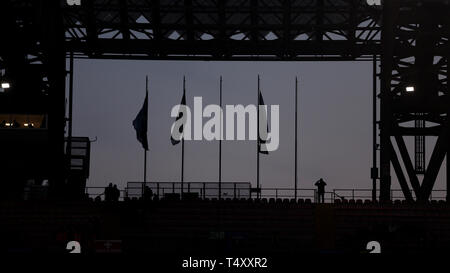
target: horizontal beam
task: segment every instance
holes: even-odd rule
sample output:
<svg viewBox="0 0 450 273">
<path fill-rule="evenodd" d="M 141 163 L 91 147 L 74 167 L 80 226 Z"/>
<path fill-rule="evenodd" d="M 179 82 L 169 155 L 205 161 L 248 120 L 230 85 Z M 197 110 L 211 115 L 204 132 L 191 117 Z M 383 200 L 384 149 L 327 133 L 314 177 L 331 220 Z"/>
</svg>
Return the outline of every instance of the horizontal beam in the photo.
<svg viewBox="0 0 450 273">
<path fill-rule="evenodd" d="M 338 2 L 303 1 L 293 2 L 282 0 L 260 1 L 175 1 L 171 2 L 154 0 L 150 1 L 117 1 L 107 2 L 92 0 L 89 9 L 78 7 L 63 5 L 64 25 L 66 31 L 67 51 L 81 57 L 112 59 L 206 60 L 361 60 L 380 53 L 380 22 L 382 11 L 381 7 L 369 6 L 365 0 L 342 0 Z M 95 16 L 89 22 L 87 13 Z"/>
<path fill-rule="evenodd" d="M 394 113 L 426 113 L 443 114 L 448 112 L 449 106 L 449 100 L 447 96 L 441 96 L 431 97 L 426 101 L 421 100 L 420 97 L 413 96 L 407 97 L 409 96 L 404 96 L 395 100 L 392 105 Z"/>
<path fill-rule="evenodd" d="M 441 134 L 443 127 L 441 126 L 435 126 L 424 128 L 404 127 L 400 127 L 400 126 L 392 130 L 394 135 L 405 136 L 438 136 Z"/>
<path fill-rule="evenodd" d="M 81 41 L 66 41 L 66 48 L 68 52 L 74 51 L 78 57 L 86 52 L 92 52 L 87 56 L 92 58 L 125 59 L 159 59 L 163 60 L 178 59 L 221 60 L 292 60 L 303 59 L 318 60 L 326 58 L 330 60 L 355 60 L 363 57 L 372 58 L 371 54 L 379 51 L 380 44 L 360 45 L 355 45 L 348 41 L 325 41 L 321 42 L 309 41 L 292 41 L 288 43 L 281 41 L 268 41 L 260 42 L 233 40 L 221 41 L 217 40 L 199 41 L 180 41 L 168 40 L 164 41 L 142 40 L 122 40 L 98 39 L 93 43 L 88 43 Z"/>
</svg>

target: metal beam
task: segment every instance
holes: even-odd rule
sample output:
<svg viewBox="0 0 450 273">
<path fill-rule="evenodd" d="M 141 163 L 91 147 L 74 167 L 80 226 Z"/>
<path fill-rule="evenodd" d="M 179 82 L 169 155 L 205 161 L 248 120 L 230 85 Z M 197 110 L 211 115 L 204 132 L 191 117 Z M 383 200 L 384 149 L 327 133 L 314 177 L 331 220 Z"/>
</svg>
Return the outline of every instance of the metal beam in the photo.
<svg viewBox="0 0 450 273">
<path fill-rule="evenodd" d="M 85 7 L 79 10 L 73 7 L 63 6 L 66 18 L 65 25 L 68 47 L 78 56 L 109 58 L 128 58 L 161 59 L 165 56 L 170 58 L 205 60 L 241 60 L 245 59 L 260 60 L 328 60 L 332 57 L 336 60 L 371 60 L 372 55 L 378 55 L 380 51 L 380 40 L 378 34 L 381 29 L 378 21 L 381 16 L 381 11 L 358 0 L 342 0 L 337 3 L 331 3 L 325 0 L 297 2 L 280 0 L 264 2 L 256 0 L 230 2 L 222 0 L 206 2 L 187 0 L 175 2 L 170 4 L 156 0 L 137 2 L 123 0 L 107 3 L 93 0 L 86 2 Z M 124 36 L 103 37 L 98 44 L 99 34 L 123 32 Z M 137 34 L 130 38 L 132 43 L 124 45 L 123 40 L 127 40 L 131 30 Z M 276 41 L 265 39 L 268 32 L 276 33 Z M 176 30 L 184 39 L 170 38 Z M 137 22 L 138 15 L 144 16 L 149 22 Z M 203 38 L 203 33 L 213 37 Z M 121 18 L 118 23 L 116 16 Z M 186 41 L 190 44 L 187 48 Z M 83 29 L 87 30 L 85 35 Z"/>
<path fill-rule="evenodd" d="M 127 0 L 119 0 L 120 2 L 120 21 L 122 37 L 124 41 L 126 41 L 130 40 L 130 32 L 128 14 L 128 5 Z"/>
<path fill-rule="evenodd" d="M 381 79 L 380 124 L 380 201 L 385 201 L 390 200 L 391 178 L 391 157 L 393 152 L 390 138 L 392 134 L 392 124 L 393 126 L 392 112 L 391 81 L 392 77 L 394 49 L 395 34 L 394 29 L 397 23 L 398 14 L 400 5 L 398 0 L 393 0 L 384 2 L 383 13 L 382 46 L 381 63 Z"/>
<path fill-rule="evenodd" d="M 408 151 L 406 145 L 402 136 L 398 135 L 395 136 L 396 142 L 398 147 L 406 170 L 412 187 L 415 193 L 416 197 L 419 195 L 420 191 L 420 183 L 416 174 Z"/>
<path fill-rule="evenodd" d="M 42 1 L 43 7 L 41 16 L 42 22 L 41 34 L 43 47 L 44 48 L 45 64 L 48 69 L 49 85 L 50 87 L 48 96 L 49 98 L 48 121 L 49 141 L 51 144 L 49 153 L 51 169 L 49 180 L 52 198 L 64 198 L 64 186 L 67 170 L 65 165 L 64 146 L 65 122 L 65 91 L 66 69 L 66 61 L 64 43 L 64 31 L 62 23 L 62 14 L 58 2 Z"/>
<path fill-rule="evenodd" d="M 68 51 L 81 52 L 93 51 L 97 53 L 95 56 L 90 56 L 97 58 L 120 59 L 182 59 L 201 60 L 240 60 L 244 59 L 261 60 L 267 61 L 268 60 L 278 61 L 283 60 L 299 60 L 304 59 L 321 61 L 322 60 L 358 60 L 350 56 L 355 54 L 352 50 L 352 46 L 349 41 L 325 41 L 321 43 L 321 48 L 317 48 L 317 43 L 313 41 L 293 41 L 286 43 L 280 40 L 257 42 L 251 41 L 229 40 L 223 42 L 219 40 L 187 41 L 179 41 L 169 40 L 159 43 L 152 40 L 130 40 L 127 44 L 127 50 L 128 54 L 123 54 L 124 51 L 123 42 L 120 40 L 98 39 L 94 45 L 89 45 L 81 41 L 70 41 L 66 42 L 66 47 Z M 379 50 L 379 45 L 366 46 L 362 44 L 355 47 L 358 52 L 375 52 Z M 216 52 L 226 52 L 232 50 L 231 55 L 223 57 L 218 57 Z M 286 53 L 291 53 L 289 58 L 279 58 Z M 162 51 L 166 53 L 163 57 L 157 54 Z M 369 54 L 367 60 L 372 60 Z M 84 55 L 76 55 L 79 57 Z"/>
<path fill-rule="evenodd" d="M 449 125 L 447 124 L 446 128 L 445 128 L 440 136 L 439 136 L 435 146 L 427 169 L 425 173 L 424 179 L 422 183 L 420 194 L 418 197 L 418 201 L 424 201 L 428 200 L 430 196 L 440 169 L 445 157 L 449 145 L 448 141 L 449 135 Z"/>
<path fill-rule="evenodd" d="M 406 179 L 404 175 L 399 161 L 391 141 L 389 144 L 389 146 L 391 157 L 391 161 L 397 176 L 400 185 L 403 193 L 405 197 L 406 201 L 410 202 L 414 201 L 412 196 Z"/>
<path fill-rule="evenodd" d="M 96 21 L 94 5 L 94 1 L 86 1 L 84 8 L 84 16 L 81 16 L 81 22 L 87 22 L 85 23 L 86 29 L 86 37 L 87 35 L 85 42 L 87 44 L 87 48 L 86 49 L 85 54 L 89 56 L 93 56 L 96 52 L 93 52 L 92 48 L 95 48 L 98 37 L 97 25 Z"/>
<path fill-rule="evenodd" d="M 184 33 L 184 38 L 188 41 L 193 41 L 196 39 L 195 34 L 193 30 L 194 28 L 193 26 L 194 22 L 194 18 L 192 4 L 192 0 L 184 0 L 184 4 L 185 12 L 184 17 L 185 15 L 186 33 Z"/>
</svg>

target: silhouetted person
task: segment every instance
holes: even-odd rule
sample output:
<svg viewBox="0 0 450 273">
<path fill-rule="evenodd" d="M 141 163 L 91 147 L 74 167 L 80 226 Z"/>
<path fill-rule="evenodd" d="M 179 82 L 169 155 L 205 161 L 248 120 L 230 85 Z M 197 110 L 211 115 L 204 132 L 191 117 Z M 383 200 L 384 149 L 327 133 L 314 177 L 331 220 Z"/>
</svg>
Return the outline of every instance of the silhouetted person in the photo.
<svg viewBox="0 0 450 273">
<path fill-rule="evenodd" d="M 325 186 L 327 185 L 321 177 L 315 184 L 316 187 L 317 185 L 317 191 L 318 203 L 324 203 L 325 201 Z"/>
<path fill-rule="evenodd" d="M 113 191 L 114 191 L 112 183 L 109 183 L 108 187 L 105 188 L 104 197 L 105 195 L 105 201 L 109 202 L 113 200 Z"/>
<path fill-rule="evenodd" d="M 20 128 L 20 125 L 15 119 L 12 124 L 12 128 Z"/>
<path fill-rule="evenodd" d="M 0 128 L 6 128 L 6 122 L 4 119 L 0 124 Z"/>
<path fill-rule="evenodd" d="M 120 191 L 117 187 L 117 185 L 114 185 L 112 192 L 112 198 L 114 202 L 115 202 L 119 201 L 120 195 Z"/>
<path fill-rule="evenodd" d="M 150 187 L 149 186 L 145 186 L 144 191 L 144 200 L 151 200 L 153 195 L 153 193 Z"/>
</svg>

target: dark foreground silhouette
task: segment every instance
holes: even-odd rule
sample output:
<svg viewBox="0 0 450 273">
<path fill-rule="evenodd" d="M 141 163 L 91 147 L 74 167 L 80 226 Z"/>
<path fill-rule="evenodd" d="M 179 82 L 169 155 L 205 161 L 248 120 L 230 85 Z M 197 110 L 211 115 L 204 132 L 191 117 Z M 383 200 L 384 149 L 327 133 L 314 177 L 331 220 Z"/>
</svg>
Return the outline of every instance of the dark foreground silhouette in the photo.
<svg viewBox="0 0 450 273">
<path fill-rule="evenodd" d="M 330 204 L 314 204 L 309 200 L 283 200 L 279 199 L 245 200 L 196 200 L 184 201 L 151 199 L 153 200 L 127 200 L 123 202 L 100 202 L 90 201 L 75 203 L 61 203 L 57 204 L 24 202 L 0 204 L 0 230 L 0 252 L 67 252 L 66 246 L 69 241 L 76 241 L 80 243 L 83 253 L 112 252 L 135 253 L 139 252 L 188 254 L 203 253 L 213 254 L 230 253 L 237 255 L 241 253 L 340 253 L 365 253 L 368 242 L 375 241 L 380 243 L 384 253 L 416 253 L 445 251 L 450 245 L 450 230 L 446 227 L 450 218 L 450 208 L 449 204 L 436 202 L 420 205 L 397 202 L 382 204 L 352 200 Z"/>
</svg>

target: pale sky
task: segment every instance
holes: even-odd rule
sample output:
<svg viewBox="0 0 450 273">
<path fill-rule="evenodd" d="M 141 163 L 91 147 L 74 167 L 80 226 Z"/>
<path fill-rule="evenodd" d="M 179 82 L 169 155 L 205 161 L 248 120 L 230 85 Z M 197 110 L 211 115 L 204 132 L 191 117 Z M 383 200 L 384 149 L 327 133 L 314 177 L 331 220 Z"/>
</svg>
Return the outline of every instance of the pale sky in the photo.
<svg viewBox="0 0 450 273">
<path fill-rule="evenodd" d="M 145 76 L 149 75 L 150 80 L 148 137 L 150 150 L 148 154 L 148 181 L 180 182 L 181 146 L 172 146 L 170 139 L 170 129 L 174 119 L 170 117 L 171 108 L 180 102 L 182 94 L 182 81 L 185 74 L 187 81 L 187 104 L 192 106 L 194 96 L 203 96 L 203 105 L 219 103 L 219 76 L 223 76 L 223 104 L 257 104 L 257 75 L 261 74 L 261 88 L 266 104 L 280 105 L 280 145 L 278 150 L 267 155 L 261 155 L 261 187 L 271 187 L 294 188 L 294 85 L 296 76 L 300 78 L 299 91 L 299 188 L 312 188 L 315 181 L 322 177 L 328 184 L 328 189 L 352 188 L 371 189 L 370 169 L 372 165 L 372 64 L 368 62 L 217 62 L 77 60 L 75 64 L 74 109 L 74 136 L 98 137 L 98 141 L 92 144 L 91 161 L 91 174 L 87 186 L 105 186 L 109 181 L 124 189 L 127 181 L 143 181 L 143 151 L 131 123 L 142 106 L 145 95 Z M 256 186 L 256 143 L 252 141 L 223 141 L 223 182 L 250 182 Z M 218 182 L 218 141 L 185 141 L 185 181 L 200 182 Z M 444 189 L 442 176 L 435 189 Z M 399 189 L 398 183 L 393 181 L 393 188 Z"/>
</svg>

